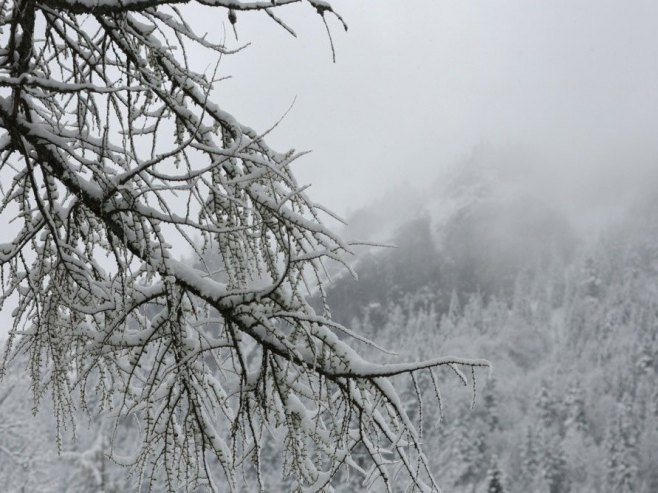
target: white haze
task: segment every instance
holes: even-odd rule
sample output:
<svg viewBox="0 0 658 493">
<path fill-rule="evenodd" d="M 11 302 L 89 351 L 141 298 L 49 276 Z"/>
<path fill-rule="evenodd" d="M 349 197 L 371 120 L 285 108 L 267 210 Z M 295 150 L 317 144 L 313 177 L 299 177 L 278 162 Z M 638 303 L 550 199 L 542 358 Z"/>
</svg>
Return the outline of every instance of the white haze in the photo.
<svg viewBox="0 0 658 493">
<path fill-rule="evenodd" d="M 627 202 L 650 175 L 658 156 L 658 29 L 658 3 L 653 1 L 529 0 L 358 1 L 334 2 L 351 29 L 345 34 L 336 20 L 328 17 L 338 58 L 334 65 L 322 20 L 308 8 L 290 8 L 284 17 L 299 35 L 296 40 L 263 15 L 243 15 L 238 18 L 238 38 L 253 45 L 240 54 L 224 58 L 220 66 L 220 75 L 232 75 L 215 95 L 225 107 L 260 131 L 270 127 L 296 97 L 295 106 L 269 138 L 277 147 L 314 150 L 295 166 L 301 183 L 312 183 L 311 196 L 342 214 L 381 196 L 385 190 L 411 185 L 424 190 L 445 167 L 452 166 L 481 144 L 512 150 L 526 158 L 517 165 L 537 194 L 549 196 L 574 212 L 577 223 L 600 223 L 610 211 Z M 196 20 L 211 34 L 229 26 L 228 21 L 204 9 L 195 11 Z M 227 32 L 228 40 L 237 47 L 232 31 Z"/>
<path fill-rule="evenodd" d="M 239 119 L 262 132 L 273 126 L 295 100 L 294 106 L 268 138 L 277 149 L 313 150 L 293 166 L 301 184 L 313 184 L 308 193 L 317 201 L 344 215 L 385 195 L 418 190 L 427 197 L 440 174 L 483 145 L 524 157 L 518 161 L 519 174 L 532 192 L 547 197 L 571 211 L 575 224 L 595 229 L 644 187 L 652 185 L 658 154 L 658 3 L 651 0 L 618 1 L 612 0 L 397 0 L 339 0 L 331 2 L 350 26 L 346 34 L 335 18 L 327 17 L 336 49 L 336 63 L 332 63 L 330 45 L 321 19 L 309 7 L 293 6 L 278 12 L 298 33 L 296 40 L 262 13 L 239 15 L 237 42 L 226 18 L 215 9 L 182 7 L 188 20 L 215 39 L 224 36 L 234 48 L 249 41 L 252 45 L 238 54 L 222 57 L 218 76 L 230 76 L 212 96 Z M 0 334 L 6 333 L 11 323 L 9 302 L 0 313 Z M 216 59 L 194 59 L 195 64 L 213 69 Z M 2 225 L 7 236 L 13 232 L 12 225 Z"/>
</svg>

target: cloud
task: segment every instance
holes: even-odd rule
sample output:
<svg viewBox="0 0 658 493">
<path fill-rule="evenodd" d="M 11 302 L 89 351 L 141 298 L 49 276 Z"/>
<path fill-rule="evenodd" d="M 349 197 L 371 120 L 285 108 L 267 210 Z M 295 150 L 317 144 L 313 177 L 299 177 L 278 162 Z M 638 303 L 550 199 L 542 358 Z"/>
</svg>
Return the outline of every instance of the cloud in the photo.
<svg viewBox="0 0 658 493">
<path fill-rule="evenodd" d="M 655 162 L 658 154 L 658 90 L 658 34 L 654 21 L 658 16 L 658 4 L 651 1 L 530 0 L 412 1 L 371 0 L 334 3 L 351 27 L 348 33 L 342 32 L 338 23 L 329 19 L 339 60 L 333 65 L 324 28 L 311 9 L 291 8 L 285 17 L 300 35 L 295 40 L 264 16 L 244 16 L 237 21 L 241 40 L 254 42 L 245 52 L 224 59 L 221 72 L 235 77 L 222 85 L 216 96 L 230 110 L 259 129 L 268 128 L 297 96 L 296 106 L 270 138 L 277 146 L 313 149 L 314 153 L 295 165 L 301 181 L 313 183 L 310 194 L 341 213 L 360 206 L 396 184 L 427 185 L 440 171 L 483 142 L 526 149 L 533 158 L 526 165 L 565 203 L 574 203 L 574 211 L 608 207 L 610 202 L 628 196 Z M 217 32 L 217 19 L 201 18 L 205 25 Z"/>
</svg>

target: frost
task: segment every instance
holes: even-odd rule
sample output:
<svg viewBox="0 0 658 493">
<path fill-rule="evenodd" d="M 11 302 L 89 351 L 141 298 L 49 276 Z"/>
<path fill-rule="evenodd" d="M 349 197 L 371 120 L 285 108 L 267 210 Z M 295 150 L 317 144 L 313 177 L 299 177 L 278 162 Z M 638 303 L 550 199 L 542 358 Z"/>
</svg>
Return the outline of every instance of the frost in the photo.
<svg viewBox="0 0 658 493">
<path fill-rule="evenodd" d="M 324 293 L 326 258 L 345 263 L 352 246 L 321 223 L 323 209 L 308 198 L 291 173 L 290 165 L 300 154 L 272 150 L 261 135 L 209 100 L 217 73 L 194 71 L 184 54 L 194 48 L 217 54 L 231 54 L 224 45 L 195 34 L 179 15 L 172 0 L 56 0 L 51 2 L 3 3 L 4 23 L 12 26 L 3 39 L 8 50 L 0 60 L 0 86 L 8 89 L 0 101 L 0 126 L 7 134 L 0 141 L 0 170 L 14 177 L 4 194 L 0 214 L 21 226 L 13 241 L 0 245 L 3 302 L 15 295 L 18 300 L 4 364 L 28 354 L 36 404 L 50 391 L 58 427 L 79 408 L 113 415 L 115 430 L 128 415 L 139 422 L 138 450 L 116 456 L 132 462 L 141 480 L 161 475 L 171 490 L 215 488 L 217 476 L 233 491 L 238 490 L 239 464 L 258 461 L 272 429 L 285 429 L 283 456 L 287 474 L 304 490 L 326 489 L 358 444 L 364 446 L 376 476 L 386 479 L 398 465 L 412 487 L 424 490 L 438 488 L 421 449 L 421 438 L 391 382 L 392 377 L 409 378 L 440 366 L 470 369 L 490 366 L 486 360 L 437 357 L 418 363 L 380 364 L 364 360 L 351 346 L 356 341 L 378 346 L 314 310 L 306 299 L 317 291 Z M 215 0 L 203 4 L 239 11 L 263 10 L 282 26 L 271 10 L 294 1 L 243 2 Z M 336 15 L 327 1 L 304 1 L 323 17 Z M 184 246 L 191 250 L 191 262 L 180 261 Z M 93 455 L 106 444 L 97 442 L 88 453 Z M 84 453 L 74 456 L 83 465 L 90 458 Z"/>
</svg>

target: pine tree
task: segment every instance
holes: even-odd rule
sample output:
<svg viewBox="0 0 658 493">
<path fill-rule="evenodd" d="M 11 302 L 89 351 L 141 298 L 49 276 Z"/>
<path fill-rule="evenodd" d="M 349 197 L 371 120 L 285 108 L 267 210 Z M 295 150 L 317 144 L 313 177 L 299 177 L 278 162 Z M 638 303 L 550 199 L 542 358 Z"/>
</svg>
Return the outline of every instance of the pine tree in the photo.
<svg viewBox="0 0 658 493">
<path fill-rule="evenodd" d="M 482 465 L 487 463 L 485 457 L 487 447 L 485 439 L 482 435 L 473 436 L 472 430 L 467 427 L 463 419 L 460 416 L 455 423 L 451 435 L 451 462 L 450 460 L 454 486 L 458 486 L 475 485 L 481 481 L 485 472 Z"/>
<path fill-rule="evenodd" d="M 637 459 L 637 432 L 632 413 L 630 399 L 626 394 L 619 405 L 616 415 L 609 428 L 606 440 L 607 458 L 607 483 L 610 492 L 629 493 L 636 491 Z"/>
<path fill-rule="evenodd" d="M 532 426 L 528 425 L 526 429 L 523 445 L 521 449 L 521 482 L 530 490 L 537 479 L 537 475 L 540 469 L 540 457 L 537 439 L 537 435 Z"/>
<path fill-rule="evenodd" d="M 584 391 L 578 383 L 576 383 L 570 387 L 567 393 L 567 415 L 565 424 L 567 433 L 577 433 L 583 436 L 587 435 L 588 431 L 588 423 L 586 413 L 586 405 Z"/>
<path fill-rule="evenodd" d="M 544 428 L 548 429 L 559 423 L 559 409 L 558 404 L 551 393 L 548 384 L 544 381 L 539 392 L 536 403 L 539 418 Z"/>
<path fill-rule="evenodd" d="M 519 316 L 526 322 L 531 321 L 533 317 L 532 303 L 532 299 L 530 295 L 531 289 L 529 276 L 527 272 L 522 272 L 516 277 L 512 299 L 512 305 L 515 313 Z"/>
<path fill-rule="evenodd" d="M 496 455 L 493 455 L 491 460 L 489 469 L 487 475 L 487 493 L 505 493 L 505 490 L 503 480 L 503 474 L 498 464 L 498 461 Z"/>
<path fill-rule="evenodd" d="M 476 329 L 479 333 L 483 333 L 484 325 L 483 320 L 484 304 L 483 295 L 478 291 L 473 294 L 468 302 L 465 306 L 463 312 L 463 321 L 468 327 Z"/>
<path fill-rule="evenodd" d="M 460 319 L 462 315 L 462 307 L 457 292 L 453 288 L 451 295 L 447 311 L 442 315 L 440 323 L 441 332 L 446 336 L 453 334 L 456 330 Z"/>
<path fill-rule="evenodd" d="M 457 486 L 468 480 L 471 465 L 470 461 L 472 444 L 468 429 L 463 422 L 459 415 L 455 420 L 450 433 L 451 451 L 451 456 L 453 483 Z"/>
<path fill-rule="evenodd" d="M 542 476 L 549 493 L 568 493 L 570 490 L 570 485 L 567 473 L 567 463 L 562 446 L 558 440 L 554 438 L 553 442 L 549 442 L 544 454 L 542 468 Z"/>
<path fill-rule="evenodd" d="M 484 409 L 485 413 L 484 418 L 488 427 L 488 432 L 494 432 L 500 430 L 500 421 L 497 403 L 497 397 L 498 393 L 496 389 L 496 378 L 492 375 L 487 382 L 483 390 Z"/>
<path fill-rule="evenodd" d="M 586 295 L 592 298 L 597 298 L 601 296 L 603 283 L 599 270 L 593 258 L 587 258 L 583 270 L 583 278 L 582 285 L 585 291 Z"/>
</svg>

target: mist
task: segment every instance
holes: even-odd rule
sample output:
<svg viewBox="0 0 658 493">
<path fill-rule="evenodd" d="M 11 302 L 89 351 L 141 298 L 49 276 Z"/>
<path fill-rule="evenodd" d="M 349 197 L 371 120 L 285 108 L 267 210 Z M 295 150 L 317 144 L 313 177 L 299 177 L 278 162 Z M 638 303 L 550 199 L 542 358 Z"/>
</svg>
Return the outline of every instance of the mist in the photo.
<svg viewBox="0 0 658 493">
<path fill-rule="evenodd" d="M 0 222 L 9 238 L 41 213 L 53 211 L 61 223 L 37 222 L 32 236 L 1 244 L 4 290 L 11 290 L 0 311 L 0 340 L 8 365 L 0 365 L 0 452 L 0 491 L 177 491 L 181 488 L 283 491 L 320 487 L 340 491 L 408 491 L 428 477 L 450 493 L 658 492 L 658 109 L 658 2 L 607 0 L 332 0 L 331 5 L 347 24 L 305 2 L 272 8 L 281 21 L 266 16 L 261 3 L 248 13 L 184 2 L 176 6 L 196 32 L 235 51 L 210 58 L 190 39 L 166 54 L 181 64 L 175 77 L 163 69 L 157 28 L 135 23 L 127 37 L 148 54 L 148 69 L 132 81 L 131 65 L 84 37 L 84 49 L 124 70 L 138 101 L 146 109 L 132 121 L 131 99 L 117 100 L 128 127 L 108 133 L 127 162 L 105 155 L 105 135 L 78 139 L 72 125 L 52 116 L 39 136 L 29 120 L 2 136 L 9 157 L 41 166 L 43 181 L 19 189 Z M 3 95 L 35 99 L 40 90 L 82 114 L 80 93 L 113 94 L 108 87 L 89 90 L 86 71 L 69 70 L 80 87 L 35 77 L 21 94 L 11 72 Z M 85 156 L 60 171 L 35 151 L 53 148 L 66 157 L 68 144 Z M 208 87 L 187 75 L 192 70 L 217 80 L 208 96 L 227 116 L 185 90 Z M 7 161 L 1 185 L 31 174 Z M 145 466 L 131 477 L 122 465 L 139 456 Z M 29 105 L 14 104 L 6 119 L 18 122 Z M 14 134 L 31 145 L 14 154 Z M 286 151 L 304 151 L 288 168 Z M 181 147 L 156 157 L 157 145 Z M 60 1 L 56 9 L 78 20 Z M 163 109 L 149 114 L 153 97 Z M 147 456 L 153 442 L 164 452 Z M 95 2 L 76 2 L 82 12 Z"/>
<path fill-rule="evenodd" d="M 458 165 L 470 153 L 484 145 L 518 154 L 516 180 L 526 180 L 529 192 L 546 197 L 567 209 L 575 222 L 587 230 L 591 222 L 598 227 L 608 215 L 625 206 L 653 174 L 658 156 L 658 92 L 658 32 L 655 28 L 658 6 L 654 2 L 528 1 L 483 1 L 339 2 L 335 5 L 350 27 L 346 34 L 336 20 L 328 18 L 337 59 L 332 63 L 330 44 L 319 19 L 309 18 L 302 9 L 291 9 L 285 20 L 298 32 L 297 40 L 263 16 L 237 19 L 238 42 L 228 29 L 225 38 L 237 46 L 243 38 L 252 44 L 239 54 L 225 58 L 220 65 L 221 75 L 232 75 L 216 94 L 219 101 L 261 131 L 271 127 L 294 101 L 292 108 L 269 137 L 281 149 L 294 148 L 314 151 L 295 164 L 300 182 L 313 184 L 308 193 L 343 216 L 383 195 L 386 190 L 409 187 L 425 194 L 445 170 Z M 216 32 L 217 19 L 205 17 L 197 20 Z"/>
</svg>

